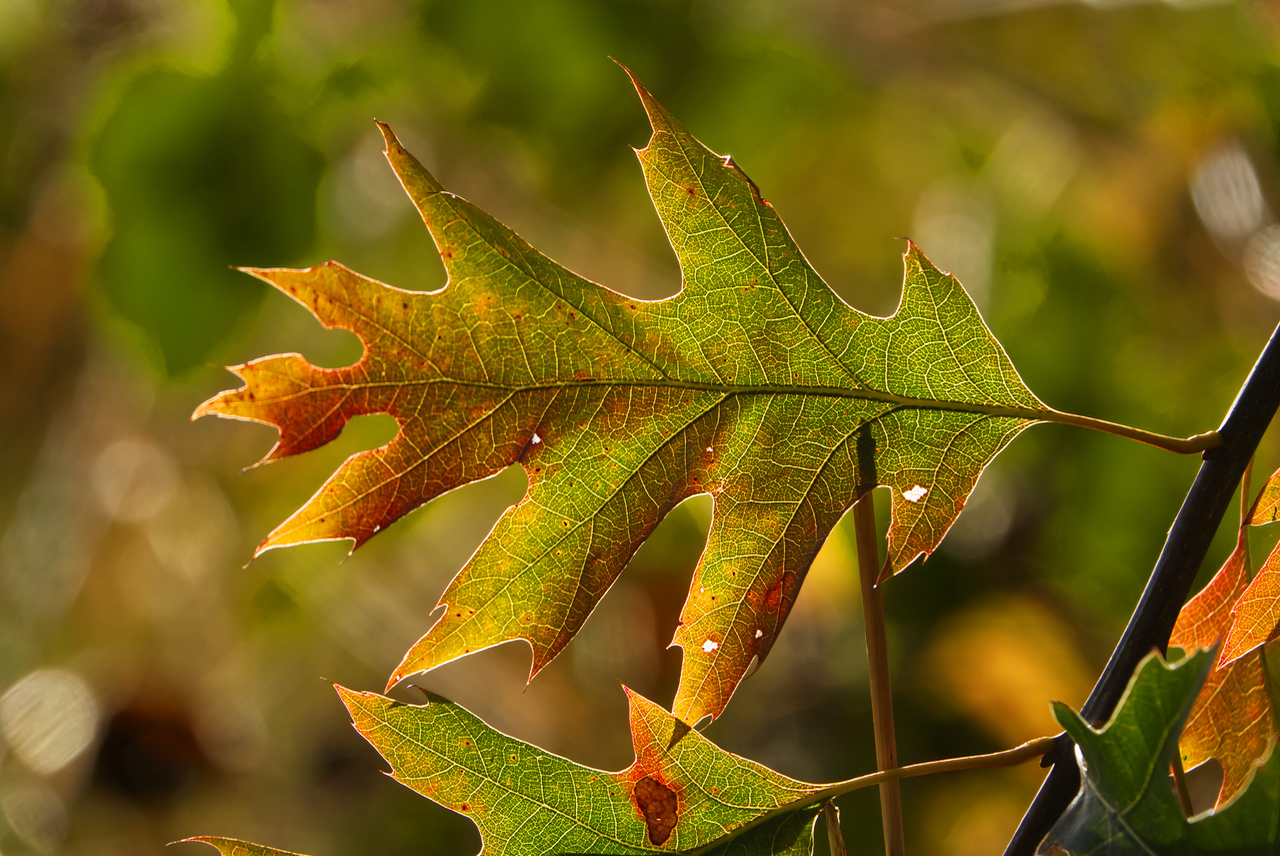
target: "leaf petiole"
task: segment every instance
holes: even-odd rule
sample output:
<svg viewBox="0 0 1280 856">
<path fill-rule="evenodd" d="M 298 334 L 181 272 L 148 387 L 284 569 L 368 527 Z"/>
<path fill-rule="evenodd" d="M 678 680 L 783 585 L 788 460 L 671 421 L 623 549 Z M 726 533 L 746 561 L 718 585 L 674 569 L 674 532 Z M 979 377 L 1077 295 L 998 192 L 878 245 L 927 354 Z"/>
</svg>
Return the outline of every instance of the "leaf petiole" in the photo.
<svg viewBox="0 0 1280 856">
<path fill-rule="evenodd" d="M 703 847 L 687 852 L 687 856 L 696 856 L 720 847 L 727 841 L 779 815 L 824 802 L 854 791 L 892 781 L 940 773 L 1016 766 L 1042 757 L 1054 749 L 1057 738 L 1045 736 L 1027 742 L 1011 749 L 981 755 L 965 756 L 915 764 L 876 772 L 833 784 L 790 803 L 781 806 L 732 831 L 729 835 L 719 838 Z"/>
<path fill-rule="evenodd" d="M 1206 451 L 1220 446 L 1222 441 L 1218 431 L 1211 431 L 1184 438 L 1173 437 L 1109 421 L 1048 408 L 1036 418 L 1042 421 L 1077 426 L 1135 440 L 1150 445 L 1180 454 L 1187 454 Z"/>
</svg>

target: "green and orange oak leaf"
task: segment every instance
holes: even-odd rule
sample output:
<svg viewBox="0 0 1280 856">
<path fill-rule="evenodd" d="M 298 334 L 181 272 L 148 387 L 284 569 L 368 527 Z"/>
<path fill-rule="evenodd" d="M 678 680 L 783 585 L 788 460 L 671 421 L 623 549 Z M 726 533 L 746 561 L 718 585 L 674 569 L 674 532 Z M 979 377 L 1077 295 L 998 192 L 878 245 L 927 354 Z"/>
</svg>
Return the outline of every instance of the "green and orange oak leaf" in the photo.
<svg viewBox="0 0 1280 856">
<path fill-rule="evenodd" d="M 392 778 L 421 795 L 473 821 L 480 831 L 484 856 L 540 856 L 551 853 L 634 854 L 695 851 L 718 856 L 764 854 L 807 856 L 812 853 L 814 821 L 831 787 L 796 781 L 717 747 L 695 732 L 685 735 L 687 728 L 661 707 L 628 690 L 631 732 L 636 761 L 622 772 L 606 772 L 582 766 L 497 731 L 457 704 L 429 693 L 426 705 L 409 705 L 380 695 L 336 688 L 357 729 L 390 765 Z M 226 856 L 294 856 L 281 851 L 231 839 L 201 837 L 187 840 L 211 844 Z"/>
<path fill-rule="evenodd" d="M 720 853 L 734 843 L 748 852 L 809 853 L 812 848 L 812 829 L 826 787 L 797 781 L 719 748 L 651 701 L 627 690 L 635 763 L 618 773 L 585 767 L 498 732 L 460 706 L 429 693 L 427 705 L 407 705 L 373 693 L 337 688 L 356 728 L 390 764 L 393 778 L 422 795 L 473 820 L 480 830 L 485 854 L 598 853 L 709 850 Z"/>
<path fill-rule="evenodd" d="M 245 386 L 213 397 L 195 412 L 267 423 L 281 433 L 267 460 L 311 450 L 333 439 L 352 416 L 389 412 L 400 431 L 387 445 L 349 458 L 307 503 L 265 539 L 257 551 L 306 542 L 349 538 L 357 546 L 430 498 L 519 462 L 529 479 L 526 496 L 507 512 L 440 598 L 443 614 L 398 666 L 389 684 L 483 648 L 522 638 L 533 648 L 531 678 L 565 647 L 652 529 L 683 499 L 704 492 L 714 497 L 713 523 L 673 640 L 683 651 L 683 667 L 673 712 L 689 725 L 720 714 L 749 667 L 769 654 L 814 556 L 837 520 L 861 496 L 880 484 L 893 490 L 887 574 L 934 550 L 956 518 L 984 467 L 1018 433 L 1038 420 L 1101 424 L 1047 408 L 1027 389 L 960 284 L 909 244 L 902 300 L 891 318 L 869 316 L 845 304 L 809 265 L 775 211 L 737 165 L 700 144 L 636 82 L 654 134 L 639 155 L 648 189 L 680 263 L 684 286 L 676 297 L 646 303 L 585 280 L 544 256 L 505 226 L 439 184 L 383 126 L 387 157 L 434 239 L 449 279 L 433 293 L 404 291 L 373 281 L 333 262 L 304 270 L 250 270 L 291 296 L 331 328 L 352 330 L 365 345 L 362 360 L 341 370 L 318 368 L 296 354 L 268 357 L 233 368 Z"/>
</svg>

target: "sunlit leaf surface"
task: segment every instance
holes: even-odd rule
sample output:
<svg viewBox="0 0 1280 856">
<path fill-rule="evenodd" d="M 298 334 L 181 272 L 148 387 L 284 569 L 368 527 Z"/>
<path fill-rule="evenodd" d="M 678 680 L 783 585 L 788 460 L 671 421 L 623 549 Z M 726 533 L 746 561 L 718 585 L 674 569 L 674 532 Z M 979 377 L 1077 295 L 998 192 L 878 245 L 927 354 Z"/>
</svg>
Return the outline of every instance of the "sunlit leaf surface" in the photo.
<svg viewBox="0 0 1280 856">
<path fill-rule="evenodd" d="M 532 646 L 534 674 L 563 649 L 648 534 L 680 500 L 704 492 L 715 498 L 711 530 L 674 638 L 685 656 L 673 713 L 688 724 L 720 713 L 753 661 L 767 657 L 816 552 L 845 509 L 877 484 L 893 488 L 889 559 L 894 572 L 935 548 L 956 517 L 984 466 L 1023 428 L 1052 413 L 1026 388 L 959 283 L 909 245 L 902 302 L 892 318 L 871 317 L 844 304 L 809 266 L 774 210 L 738 166 L 701 146 L 637 83 L 655 133 L 639 155 L 652 198 L 681 264 L 684 289 L 673 299 L 638 301 L 584 280 L 537 252 L 512 231 L 441 186 L 385 129 L 388 158 L 435 240 L 450 280 L 444 289 L 427 295 L 390 288 L 333 263 L 305 270 L 254 271 L 305 305 L 326 325 L 355 331 L 366 347 L 362 360 L 345 369 L 320 369 L 296 354 L 264 358 L 234 369 L 246 386 L 215 397 L 196 411 L 275 424 L 281 437 L 268 459 L 307 451 L 332 440 L 351 416 L 384 411 L 397 419 L 401 431 L 387 446 L 348 459 L 311 500 L 265 539 L 259 550 L 319 540 L 352 539 L 357 546 L 409 511 L 444 492 L 519 462 L 528 474 L 528 493 L 501 521 L 442 596 L 445 613 L 407 655 L 390 682 L 504 641 L 524 639 Z"/>
<path fill-rule="evenodd" d="M 1248 785 L 1256 765 L 1277 739 L 1276 712 L 1270 690 L 1263 646 L 1271 639 L 1280 616 L 1280 547 L 1273 551 L 1250 582 L 1247 540 L 1250 525 L 1259 526 L 1274 522 L 1280 494 L 1280 473 L 1273 474 L 1256 498 L 1241 527 L 1237 547 L 1208 585 L 1182 608 L 1169 642 L 1188 651 L 1220 645 L 1219 653 L 1190 714 L 1180 745 L 1184 764 L 1189 768 L 1214 758 L 1222 765 L 1224 776 L 1216 805 L 1223 806 Z"/>
<path fill-rule="evenodd" d="M 1222 765 L 1224 775 L 1217 802 L 1220 806 L 1233 798 L 1251 779 L 1256 762 L 1266 753 L 1275 738 L 1274 716 L 1267 688 L 1262 652 L 1254 651 L 1231 662 L 1215 661 L 1191 710 L 1179 744 L 1184 765 L 1188 770 L 1214 758 Z M 1247 554 L 1243 543 L 1246 533 L 1242 530 L 1238 546 L 1208 585 L 1183 607 L 1170 639 L 1170 644 L 1190 651 L 1200 648 L 1211 648 L 1222 641 L 1231 623 L 1231 610 L 1246 585 L 1245 561 Z"/>
<path fill-rule="evenodd" d="M 1221 662 L 1225 664 L 1256 650 L 1271 639 L 1280 623 L 1280 546 L 1267 559 L 1232 606 L 1232 618 L 1223 647 Z M 1274 522 L 1280 512 L 1280 471 L 1271 476 L 1255 501 L 1249 520 L 1250 525 L 1264 525 Z"/>
<path fill-rule="evenodd" d="M 719 749 L 696 732 L 690 732 L 670 714 L 634 693 L 629 693 L 631 726 L 636 762 L 628 769 L 613 774 L 584 767 L 497 732 L 456 704 L 434 695 L 422 706 L 402 704 L 379 695 L 338 688 L 358 730 L 387 759 L 396 780 L 440 804 L 472 819 L 480 829 L 486 854 L 638 853 L 709 848 L 707 852 L 757 854 L 809 854 L 818 806 L 791 807 L 821 790 Z"/>
</svg>

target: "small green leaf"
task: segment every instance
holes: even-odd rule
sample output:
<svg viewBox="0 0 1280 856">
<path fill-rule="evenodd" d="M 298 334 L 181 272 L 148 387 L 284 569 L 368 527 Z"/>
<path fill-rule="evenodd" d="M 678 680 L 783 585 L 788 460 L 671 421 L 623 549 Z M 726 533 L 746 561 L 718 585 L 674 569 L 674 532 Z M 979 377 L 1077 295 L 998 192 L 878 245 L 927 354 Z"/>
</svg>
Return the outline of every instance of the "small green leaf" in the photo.
<svg viewBox="0 0 1280 856">
<path fill-rule="evenodd" d="M 509 856 L 567 853 L 633 854 L 696 850 L 709 853 L 774 854 L 810 854 L 820 786 L 800 782 L 720 749 L 655 704 L 628 691 L 636 763 L 622 772 L 610 773 L 584 767 L 498 732 L 461 707 L 433 694 L 423 706 L 400 703 L 377 694 L 338 689 L 357 729 L 391 765 L 394 778 L 426 797 L 473 820 L 480 830 L 486 855 Z"/>
<path fill-rule="evenodd" d="M 1273 749 L 1257 770 L 1251 783 L 1236 801 L 1206 818 L 1192 821 L 1183 817 L 1169 775 L 1173 752 L 1194 700 L 1216 656 L 1216 651 L 1200 651 L 1172 667 L 1153 653 L 1140 664 L 1113 719 L 1099 731 L 1062 703 L 1054 705 L 1058 721 L 1076 742 L 1081 769 L 1081 791 L 1046 838 L 1041 851 L 1049 853 L 1096 854 L 1280 854 L 1280 756 Z"/>
</svg>

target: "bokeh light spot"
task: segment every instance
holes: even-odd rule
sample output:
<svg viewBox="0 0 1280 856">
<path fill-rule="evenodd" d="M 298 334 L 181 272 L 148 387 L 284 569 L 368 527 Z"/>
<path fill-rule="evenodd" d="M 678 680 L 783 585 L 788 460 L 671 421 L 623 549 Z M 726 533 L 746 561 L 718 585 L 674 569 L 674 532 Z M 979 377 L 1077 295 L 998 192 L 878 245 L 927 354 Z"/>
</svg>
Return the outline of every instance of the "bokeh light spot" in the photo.
<svg viewBox="0 0 1280 856">
<path fill-rule="evenodd" d="M 95 737 L 99 716 L 99 707 L 92 691 L 80 677 L 67 671 L 55 669 L 40 669 L 27 674 L 0 696 L 0 726 L 14 754 L 35 772 L 46 775 L 56 772 L 74 760 L 90 746 Z"/>
<path fill-rule="evenodd" d="M 93 466 L 92 477 L 93 492 L 103 511 L 114 520 L 134 523 L 148 520 L 163 510 L 177 489 L 179 478 L 176 467 L 168 454 L 152 442 L 134 439 L 122 439 L 109 444 L 98 456 Z"/>
</svg>

